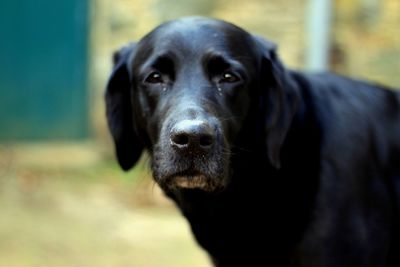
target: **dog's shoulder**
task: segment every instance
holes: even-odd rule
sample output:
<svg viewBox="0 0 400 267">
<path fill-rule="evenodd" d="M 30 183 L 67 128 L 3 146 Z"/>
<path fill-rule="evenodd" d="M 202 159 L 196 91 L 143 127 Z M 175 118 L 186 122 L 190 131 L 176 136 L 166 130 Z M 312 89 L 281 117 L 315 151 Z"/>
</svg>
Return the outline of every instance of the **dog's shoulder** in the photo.
<svg viewBox="0 0 400 267">
<path fill-rule="evenodd" d="M 306 108 L 316 119 L 323 135 L 323 142 L 321 145 L 327 150 L 329 154 L 343 155 L 366 153 L 374 147 L 383 155 L 389 153 L 388 148 L 390 143 L 391 149 L 400 151 L 400 139 L 397 137 L 400 136 L 400 92 L 383 86 L 366 81 L 354 79 L 330 73 L 325 73 L 313 74 L 293 71 L 290 75 L 298 86 L 301 97 L 301 101 Z"/>
<path fill-rule="evenodd" d="M 347 115 L 362 116 L 379 116 L 397 117 L 400 112 L 400 91 L 375 83 L 363 80 L 350 78 L 332 73 L 328 72 L 318 73 L 310 73 L 291 71 L 291 76 L 296 82 L 304 99 L 308 99 L 309 102 L 315 103 L 315 107 L 321 112 L 325 111 L 329 111 L 335 114 L 344 116 L 343 112 L 348 112 Z"/>
</svg>

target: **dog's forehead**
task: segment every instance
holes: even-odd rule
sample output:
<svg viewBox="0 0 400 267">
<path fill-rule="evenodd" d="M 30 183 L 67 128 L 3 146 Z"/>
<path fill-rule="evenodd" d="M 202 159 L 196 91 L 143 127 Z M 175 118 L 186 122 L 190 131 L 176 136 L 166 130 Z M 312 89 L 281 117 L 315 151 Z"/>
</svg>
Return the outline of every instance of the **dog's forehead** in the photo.
<svg viewBox="0 0 400 267">
<path fill-rule="evenodd" d="M 221 20 L 208 19 L 200 18 L 187 18 L 185 19 L 175 20 L 164 24 L 160 26 L 160 29 L 164 31 L 165 34 L 170 35 L 175 35 L 178 37 L 179 35 L 191 38 L 196 38 L 197 36 L 204 37 L 206 36 L 211 37 L 215 35 L 222 35 L 239 30 L 233 25 L 228 23 Z"/>
<path fill-rule="evenodd" d="M 176 20 L 162 24 L 149 34 L 148 37 L 153 40 L 152 45 L 157 49 L 168 49 L 172 47 L 176 49 L 187 49 L 195 51 L 201 51 L 205 49 L 218 48 L 226 50 L 229 49 L 229 44 L 235 43 L 247 40 L 249 34 L 235 25 L 219 20 L 195 17 L 193 18 L 187 18 Z"/>
</svg>

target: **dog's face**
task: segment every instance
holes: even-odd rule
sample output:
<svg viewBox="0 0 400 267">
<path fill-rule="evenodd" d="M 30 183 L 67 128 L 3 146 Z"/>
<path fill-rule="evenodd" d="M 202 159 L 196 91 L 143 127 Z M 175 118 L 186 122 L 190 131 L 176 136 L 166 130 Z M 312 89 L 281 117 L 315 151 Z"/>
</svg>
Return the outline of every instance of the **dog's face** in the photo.
<svg viewBox="0 0 400 267">
<path fill-rule="evenodd" d="M 114 55 L 115 66 L 108 85 L 106 96 L 108 122 L 116 144 L 117 155 L 122 168 L 129 169 L 136 161 L 145 147 L 150 153 L 154 178 L 164 190 L 197 189 L 215 191 L 224 188 L 229 181 L 230 163 L 230 150 L 248 117 L 249 109 L 260 106 L 262 75 L 263 59 L 270 58 L 273 49 L 271 44 L 259 40 L 243 30 L 231 24 L 220 21 L 201 18 L 188 18 L 163 24 L 147 35 L 138 43 L 122 49 Z"/>
</svg>

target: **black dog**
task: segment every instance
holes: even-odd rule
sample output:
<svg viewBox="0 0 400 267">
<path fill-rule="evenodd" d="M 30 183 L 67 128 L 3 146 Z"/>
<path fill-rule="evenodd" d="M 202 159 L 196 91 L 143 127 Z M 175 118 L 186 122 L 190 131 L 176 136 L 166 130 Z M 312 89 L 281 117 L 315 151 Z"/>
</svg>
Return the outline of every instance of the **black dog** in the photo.
<svg viewBox="0 0 400 267">
<path fill-rule="evenodd" d="M 145 148 L 150 153 L 155 180 L 169 197 L 173 199 L 189 222 L 199 244 L 208 251 L 216 266 L 322 266 L 326 267 L 363 266 L 400 266 L 400 95 L 382 87 L 330 74 L 308 75 L 286 69 L 277 57 L 274 45 L 231 24 L 218 20 L 199 18 L 187 18 L 162 24 L 139 42 L 122 49 L 114 55 L 115 66 L 106 90 L 107 119 L 115 142 L 118 161 L 124 170 L 131 169 Z"/>
</svg>

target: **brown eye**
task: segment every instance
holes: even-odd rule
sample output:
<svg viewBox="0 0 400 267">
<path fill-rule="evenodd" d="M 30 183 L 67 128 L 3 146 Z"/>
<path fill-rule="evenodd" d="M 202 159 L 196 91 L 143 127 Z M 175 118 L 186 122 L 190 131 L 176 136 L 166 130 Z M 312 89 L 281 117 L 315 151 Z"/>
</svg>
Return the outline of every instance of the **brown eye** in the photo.
<svg viewBox="0 0 400 267">
<path fill-rule="evenodd" d="M 222 83 L 234 83 L 240 81 L 240 78 L 238 76 L 231 72 L 224 72 L 222 75 L 222 76 L 219 82 Z"/>
<path fill-rule="evenodd" d="M 145 80 L 146 83 L 159 84 L 164 82 L 162 74 L 159 72 L 155 72 L 157 71 L 150 73 Z"/>
</svg>

